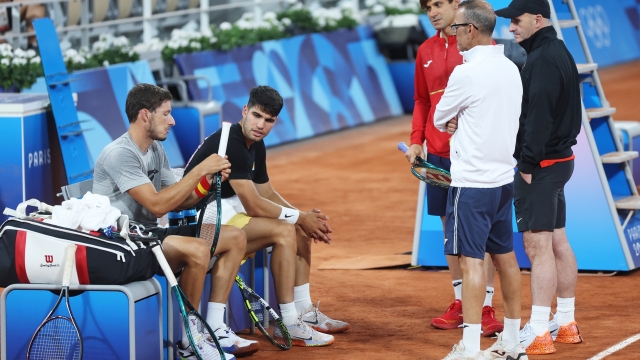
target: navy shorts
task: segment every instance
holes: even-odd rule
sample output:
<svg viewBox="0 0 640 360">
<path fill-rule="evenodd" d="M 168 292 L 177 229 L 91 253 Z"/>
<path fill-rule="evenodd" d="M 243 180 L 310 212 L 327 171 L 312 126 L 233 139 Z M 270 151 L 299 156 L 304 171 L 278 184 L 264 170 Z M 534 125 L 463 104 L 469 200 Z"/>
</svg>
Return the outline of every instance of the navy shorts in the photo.
<svg viewBox="0 0 640 360">
<path fill-rule="evenodd" d="M 460 255 L 484 260 L 485 252 L 492 254 L 505 254 L 513 251 L 512 207 L 513 193 L 513 182 L 496 188 L 461 188 L 453 187 L 449 189 L 446 218 L 445 241 L 445 255 Z"/>
<path fill-rule="evenodd" d="M 442 187 L 426 184 L 427 209 L 429 215 L 438 216 L 442 217 L 446 215 L 448 190 Z M 450 159 L 427 153 L 427 162 L 437 167 L 450 171 L 451 163 Z"/>
</svg>

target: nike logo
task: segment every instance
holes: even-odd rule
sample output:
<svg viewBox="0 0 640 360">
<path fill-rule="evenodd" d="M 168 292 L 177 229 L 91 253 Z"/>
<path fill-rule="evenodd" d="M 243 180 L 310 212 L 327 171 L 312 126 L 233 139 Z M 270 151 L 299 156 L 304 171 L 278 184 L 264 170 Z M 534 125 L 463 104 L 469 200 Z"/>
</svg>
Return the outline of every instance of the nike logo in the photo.
<svg viewBox="0 0 640 360">
<path fill-rule="evenodd" d="M 461 285 L 463 283 L 461 281 L 453 283 L 453 287 L 456 287 Z"/>
<path fill-rule="evenodd" d="M 504 351 L 495 350 L 491 352 L 494 353 L 495 353 L 500 356 L 502 357 L 507 353 Z"/>
<path fill-rule="evenodd" d="M 288 218 L 292 217 L 295 215 L 286 215 L 283 217 Z"/>
<path fill-rule="evenodd" d="M 522 218 L 518 218 L 520 219 L 517 219 L 517 223 L 521 222 L 519 221 L 522 220 Z"/>
<path fill-rule="evenodd" d="M 309 324 L 318 325 L 319 323 L 317 319 L 317 318 L 313 321 L 305 320 L 304 322 Z"/>
<path fill-rule="evenodd" d="M 429 66 L 432 62 L 432 60 L 429 60 L 425 65 L 424 63 L 424 67 L 426 68 L 430 67 Z"/>
<path fill-rule="evenodd" d="M 444 240 L 445 245 L 448 240 L 446 237 Z"/>
<path fill-rule="evenodd" d="M 310 341 L 314 339 L 312 338 L 314 337 L 310 336 L 307 338 L 299 337 L 295 336 L 291 336 L 292 338 L 304 340 L 308 340 Z"/>
</svg>

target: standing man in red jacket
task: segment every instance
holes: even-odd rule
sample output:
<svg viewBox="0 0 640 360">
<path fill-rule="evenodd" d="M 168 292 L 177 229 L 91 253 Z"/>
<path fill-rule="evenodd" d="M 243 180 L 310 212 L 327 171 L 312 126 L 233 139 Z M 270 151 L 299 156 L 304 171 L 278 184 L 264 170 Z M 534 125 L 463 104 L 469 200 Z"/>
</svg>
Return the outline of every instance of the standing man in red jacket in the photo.
<svg viewBox="0 0 640 360">
<path fill-rule="evenodd" d="M 440 100 L 447 85 L 449 78 L 455 67 L 463 62 L 463 58 L 458 49 L 456 37 L 453 35 L 451 26 L 460 0 L 420 0 L 421 8 L 426 11 L 433 26 L 437 31 L 436 35 L 425 41 L 419 48 L 416 59 L 415 82 L 415 106 L 413 114 L 412 129 L 409 150 L 404 154 L 411 164 L 417 155 L 438 167 L 449 170 L 451 165 L 450 158 L 450 134 L 438 131 L 434 126 L 433 119 L 436 106 Z M 431 325 L 440 329 L 455 329 L 463 324 L 462 307 L 462 274 L 457 256 L 446 256 L 451 275 L 455 298 L 444 314 L 431 320 Z M 494 277 L 496 270 L 488 254 L 484 262 L 487 284 L 486 296 L 482 312 L 482 336 L 490 336 L 503 330 L 503 326 L 495 317 L 495 311 L 492 304 Z M 448 190 L 427 184 L 427 200 L 428 214 L 441 217 L 444 231 L 447 197 Z M 426 158 L 423 148 L 425 140 L 427 149 Z"/>
</svg>

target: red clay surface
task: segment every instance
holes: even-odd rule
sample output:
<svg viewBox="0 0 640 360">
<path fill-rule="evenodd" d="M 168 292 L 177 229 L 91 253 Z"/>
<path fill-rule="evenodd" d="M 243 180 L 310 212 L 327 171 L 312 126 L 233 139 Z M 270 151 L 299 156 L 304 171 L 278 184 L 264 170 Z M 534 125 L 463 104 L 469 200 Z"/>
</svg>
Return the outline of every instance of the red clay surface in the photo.
<svg viewBox="0 0 640 360">
<path fill-rule="evenodd" d="M 294 348 L 288 351 L 280 351 L 263 341 L 260 351 L 251 358 L 271 359 L 442 359 L 462 337 L 462 330 L 437 330 L 429 326 L 430 319 L 444 311 L 453 298 L 449 273 L 400 269 L 376 270 L 318 270 L 319 263 L 331 259 L 355 257 L 359 255 L 390 255 L 411 251 L 417 198 L 418 182 L 410 173 L 406 161 L 396 147 L 397 142 L 409 140 L 410 117 L 406 116 L 310 140 L 269 150 L 269 172 L 275 188 L 294 205 L 303 209 L 318 207 L 330 216 L 330 223 L 335 232 L 332 245 L 314 244 L 311 278 L 312 301 L 322 300 L 320 309 L 330 316 L 348 321 L 353 328 L 345 334 L 336 334 L 336 343 L 326 348 Z M 602 351 L 640 332 L 640 322 L 635 320 L 639 299 L 640 271 L 610 277 L 600 276 L 580 276 L 578 280 L 576 316 L 585 339 L 584 343 L 576 345 L 557 344 L 557 354 L 531 357 L 531 359 L 588 359 Z M 608 98 L 617 111 L 616 119 L 640 120 L 636 87 L 640 80 L 640 61 L 599 72 Z M 640 359 L 640 341 L 606 358 L 611 359 Z M 529 319 L 531 302 L 528 275 L 523 275 L 523 324 Z M 494 303 L 499 319 L 503 317 L 501 296 L 498 283 Z M 490 346 L 495 340 L 482 339 L 482 348 Z"/>
</svg>

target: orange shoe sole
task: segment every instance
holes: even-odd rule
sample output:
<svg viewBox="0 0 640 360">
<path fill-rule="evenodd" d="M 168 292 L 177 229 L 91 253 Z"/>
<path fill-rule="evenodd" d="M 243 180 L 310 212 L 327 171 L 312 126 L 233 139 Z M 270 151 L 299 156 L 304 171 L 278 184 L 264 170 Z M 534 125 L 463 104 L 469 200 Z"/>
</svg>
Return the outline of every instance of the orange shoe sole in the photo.
<svg viewBox="0 0 640 360">
<path fill-rule="evenodd" d="M 556 349 L 553 343 L 553 340 L 550 333 L 547 331 L 544 335 L 536 337 L 534 341 L 527 347 L 526 351 L 527 355 L 542 355 L 555 353 Z"/>
<path fill-rule="evenodd" d="M 581 336 L 579 328 L 576 322 L 572 322 L 567 325 L 561 326 L 558 331 L 558 334 L 555 341 L 560 343 L 573 344 L 581 343 L 584 340 Z"/>
</svg>

